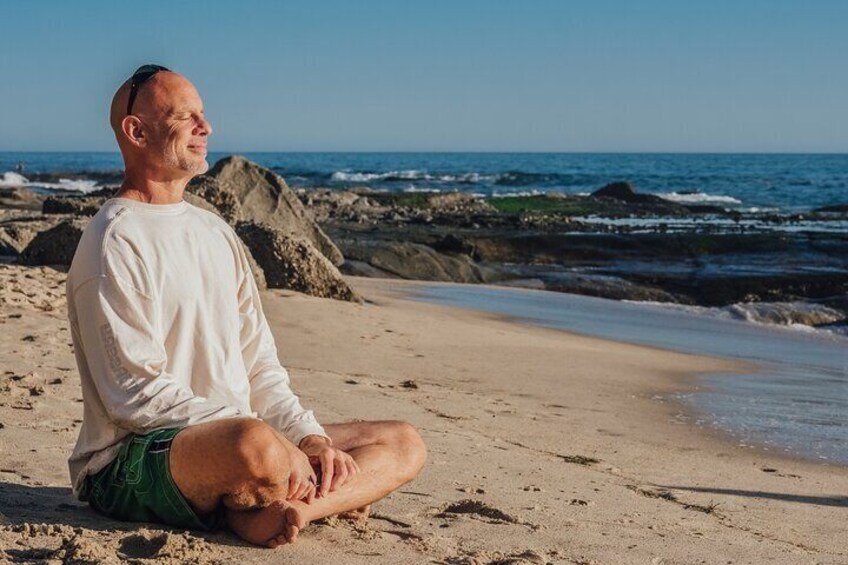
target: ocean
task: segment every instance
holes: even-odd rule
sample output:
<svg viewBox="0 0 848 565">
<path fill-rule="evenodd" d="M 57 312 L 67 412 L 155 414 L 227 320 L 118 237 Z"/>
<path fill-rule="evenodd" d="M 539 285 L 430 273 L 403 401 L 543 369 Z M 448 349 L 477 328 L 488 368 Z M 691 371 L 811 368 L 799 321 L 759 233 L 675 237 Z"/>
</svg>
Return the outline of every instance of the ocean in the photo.
<svg viewBox="0 0 848 565">
<path fill-rule="evenodd" d="M 566 153 L 246 153 L 246 157 L 281 174 L 292 187 L 315 187 L 346 188 L 364 186 L 387 191 L 461 191 L 492 197 L 550 193 L 586 194 L 614 181 L 628 181 L 640 192 L 650 193 L 683 203 L 713 204 L 743 211 L 805 212 L 818 207 L 848 203 L 848 154 L 596 154 Z M 120 171 L 122 164 L 118 153 L 70 152 L 0 152 L 0 186 L 18 185 L 22 182 L 19 174 L 36 189 L 93 191 L 98 183 L 78 173 Z M 75 173 L 71 179 L 46 182 L 29 181 L 29 176 L 58 172 Z M 209 153 L 210 164 L 231 153 Z M 18 164 L 24 165 L 22 173 L 14 173 Z"/>
</svg>

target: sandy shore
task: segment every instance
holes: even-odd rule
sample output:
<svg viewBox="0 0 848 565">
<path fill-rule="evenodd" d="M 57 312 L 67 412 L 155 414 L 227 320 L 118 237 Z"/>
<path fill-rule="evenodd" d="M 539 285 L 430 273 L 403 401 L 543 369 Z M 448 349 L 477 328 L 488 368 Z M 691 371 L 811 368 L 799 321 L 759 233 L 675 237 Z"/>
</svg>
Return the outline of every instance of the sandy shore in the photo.
<svg viewBox="0 0 848 565">
<path fill-rule="evenodd" d="M 306 529 L 297 545 L 274 551 L 247 547 L 228 534 L 194 535 L 149 525 L 118 523 L 97 515 L 71 498 L 65 460 L 75 440 L 82 412 L 80 390 L 67 327 L 62 273 L 50 268 L 0 267 L 0 562 L 114 562 L 125 559 L 143 562 L 475 563 L 848 563 L 844 531 L 848 505 L 848 469 L 791 459 L 733 444 L 693 426 L 667 398 L 669 392 L 686 389 L 691 373 L 740 369 L 731 362 L 623 344 L 522 325 L 487 315 L 404 300 L 402 289 L 410 283 L 352 278 L 351 283 L 368 300 L 362 305 L 312 298 L 285 291 L 267 292 L 262 299 L 285 365 L 305 403 L 325 422 L 359 419 L 405 419 L 420 428 L 431 453 L 422 476 L 375 506 L 375 514 L 366 525 L 332 519 Z"/>
</svg>

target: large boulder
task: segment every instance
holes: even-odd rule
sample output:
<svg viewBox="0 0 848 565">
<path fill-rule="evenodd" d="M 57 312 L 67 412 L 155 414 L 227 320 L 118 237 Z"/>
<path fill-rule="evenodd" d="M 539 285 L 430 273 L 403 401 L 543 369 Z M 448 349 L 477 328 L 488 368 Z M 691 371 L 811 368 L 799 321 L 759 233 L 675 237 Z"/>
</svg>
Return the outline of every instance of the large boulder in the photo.
<svg viewBox="0 0 848 565">
<path fill-rule="evenodd" d="M 233 225 L 243 222 L 252 222 L 264 225 L 296 239 L 307 239 L 335 266 L 341 265 L 345 259 L 340 251 L 315 222 L 296 195 L 287 185 L 283 178 L 271 171 L 240 156 L 231 156 L 220 160 L 205 174 L 192 179 L 186 191 L 201 197 L 215 206 L 226 220 Z"/>
<path fill-rule="evenodd" d="M 263 270 L 269 287 L 290 289 L 314 296 L 358 302 L 362 301 L 344 280 L 335 265 L 316 248 L 309 239 L 297 237 L 271 226 L 252 222 L 239 222 L 236 227 L 237 232 Z"/>
<path fill-rule="evenodd" d="M 89 218 L 71 218 L 62 221 L 53 227 L 37 234 L 21 253 L 20 258 L 21 262 L 28 265 L 70 265 L 84 229 L 89 222 Z"/>
</svg>

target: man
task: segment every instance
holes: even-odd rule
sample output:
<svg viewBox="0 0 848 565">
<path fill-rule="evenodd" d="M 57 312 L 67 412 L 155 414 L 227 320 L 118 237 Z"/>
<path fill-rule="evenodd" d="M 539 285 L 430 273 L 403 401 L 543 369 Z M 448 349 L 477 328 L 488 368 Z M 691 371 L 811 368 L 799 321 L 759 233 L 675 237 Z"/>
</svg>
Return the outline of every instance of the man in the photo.
<svg viewBox="0 0 848 565">
<path fill-rule="evenodd" d="M 107 201 L 85 229 L 68 274 L 67 289 L 72 336 L 83 388 L 84 418 L 76 447 L 69 463 L 75 493 L 99 511 L 120 519 L 160 522 L 182 528 L 213 528 L 224 525 L 249 542 L 273 547 L 295 541 L 300 530 L 311 520 L 351 510 L 366 514 L 370 504 L 417 476 L 426 459 L 426 447 L 411 425 L 392 421 L 321 425 L 290 390 L 288 374 L 278 361 L 274 341 L 261 307 L 258 291 L 239 239 L 225 221 L 182 200 L 189 179 L 206 171 L 207 140 L 212 130 L 197 91 L 187 79 L 162 67 L 146 64 L 119 88 L 112 102 L 110 120 L 125 163 L 125 179 L 116 198 Z"/>
</svg>

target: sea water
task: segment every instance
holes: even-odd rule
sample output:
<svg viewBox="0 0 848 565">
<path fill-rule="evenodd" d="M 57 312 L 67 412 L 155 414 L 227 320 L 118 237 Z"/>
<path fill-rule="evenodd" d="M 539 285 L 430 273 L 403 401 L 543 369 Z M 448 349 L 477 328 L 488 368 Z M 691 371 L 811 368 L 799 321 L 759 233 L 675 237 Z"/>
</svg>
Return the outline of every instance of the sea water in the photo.
<svg viewBox="0 0 848 565">
<path fill-rule="evenodd" d="M 622 302 L 582 296 L 527 290 L 501 289 L 489 287 L 433 284 L 415 288 L 412 296 L 418 300 L 502 314 L 523 322 L 613 340 L 657 347 L 683 352 L 749 361 L 757 364 L 761 370 L 750 374 L 719 374 L 697 375 L 697 391 L 677 395 L 677 399 L 691 407 L 696 422 L 722 430 L 742 445 L 755 445 L 795 455 L 848 465 L 848 336 L 747 323 L 651 304 Z"/>
<path fill-rule="evenodd" d="M 281 174 L 292 187 L 313 187 L 348 188 L 364 186 L 387 191 L 462 191 L 490 197 L 540 194 L 550 192 L 585 195 L 613 181 L 629 181 L 640 192 L 651 193 L 685 204 L 710 204 L 746 211 L 773 211 L 794 212 L 848 202 L 848 154 L 656 154 L 504 153 L 265 153 L 240 152 L 246 157 Z M 122 165 L 119 153 L 48 153 L 0 152 L 0 187 L 21 181 L 12 175 L 19 164 L 23 164 L 23 175 L 48 172 L 121 171 Z M 48 189 L 63 188 L 86 191 L 94 185 L 69 182 L 62 186 L 51 185 Z M 210 164 L 229 153 L 213 153 L 208 156 Z"/>
</svg>

